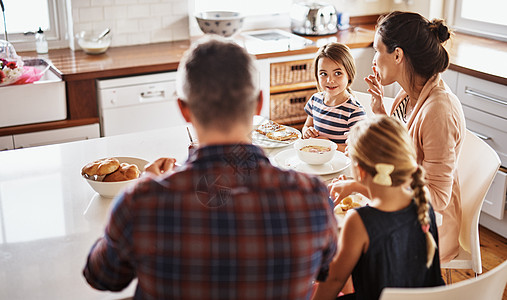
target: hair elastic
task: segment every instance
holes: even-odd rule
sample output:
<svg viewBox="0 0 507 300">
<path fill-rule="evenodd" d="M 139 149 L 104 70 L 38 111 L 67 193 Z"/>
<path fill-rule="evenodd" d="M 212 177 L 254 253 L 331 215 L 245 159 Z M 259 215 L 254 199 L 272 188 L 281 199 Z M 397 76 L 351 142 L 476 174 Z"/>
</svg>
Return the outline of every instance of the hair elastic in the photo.
<svg viewBox="0 0 507 300">
<path fill-rule="evenodd" d="M 428 233 L 430 226 L 429 224 L 424 224 L 426 225 L 421 225 L 421 228 L 424 233 Z"/>
<path fill-rule="evenodd" d="M 395 166 L 391 164 L 379 163 L 375 165 L 375 169 L 377 173 L 373 178 L 373 182 L 377 184 L 386 186 L 390 186 L 392 185 L 392 181 L 390 175 L 393 171 Z"/>
</svg>

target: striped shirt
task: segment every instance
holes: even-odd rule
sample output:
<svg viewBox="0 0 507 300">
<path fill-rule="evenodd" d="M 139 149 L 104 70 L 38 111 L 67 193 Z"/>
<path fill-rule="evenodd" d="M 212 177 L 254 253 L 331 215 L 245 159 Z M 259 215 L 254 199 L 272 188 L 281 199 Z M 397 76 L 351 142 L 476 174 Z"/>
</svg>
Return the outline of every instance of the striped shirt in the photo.
<svg viewBox="0 0 507 300">
<path fill-rule="evenodd" d="M 320 92 L 312 95 L 305 106 L 304 110 L 309 116 L 313 118 L 313 127 L 319 132 L 320 136 L 325 137 L 338 144 L 344 144 L 347 138 L 346 133 L 359 121 L 366 118 L 366 114 L 363 107 L 352 97 L 342 104 L 337 106 L 327 106 L 324 102 L 324 92 Z"/>
<path fill-rule="evenodd" d="M 409 98 L 408 94 L 400 103 L 396 108 L 392 114 L 393 118 L 394 117 L 405 124 L 407 123 L 406 113 L 406 109 L 408 102 Z"/>
<path fill-rule="evenodd" d="M 286 171 L 273 167 L 261 149 L 252 145 L 241 144 L 197 148 L 185 164 L 173 173 L 154 178 L 150 177 L 141 178 L 135 186 L 128 189 L 116 199 L 104 235 L 94 244 L 83 272 L 90 285 L 101 290 L 122 290 L 137 276 L 138 283 L 134 299 L 310 299 L 313 280 L 325 280 L 329 264 L 337 250 L 337 226 L 327 188 L 318 178 L 293 171 Z"/>
</svg>

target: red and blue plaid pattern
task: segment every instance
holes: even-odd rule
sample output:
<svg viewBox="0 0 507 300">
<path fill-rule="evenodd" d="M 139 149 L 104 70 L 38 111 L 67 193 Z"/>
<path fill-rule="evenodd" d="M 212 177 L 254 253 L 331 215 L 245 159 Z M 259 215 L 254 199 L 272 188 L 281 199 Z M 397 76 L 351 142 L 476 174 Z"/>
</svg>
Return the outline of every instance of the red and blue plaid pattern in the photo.
<svg viewBox="0 0 507 300">
<path fill-rule="evenodd" d="M 196 150 L 185 164 L 173 174 L 155 178 L 146 178 L 117 198 L 104 236 L 94 244 L 83 272 L 87 280 L 93 287 L 103 290 L 121 290 L 138 277 L 135 299 L 309 299 L 313 280 L 326 278 L 328 265 L 337 250 L 337 226 L 326 186 L 316 178 L 292 171 L 286 171 L 273 167 L 260 148 L 250 145 L 205 146 Z"/>
</svg>

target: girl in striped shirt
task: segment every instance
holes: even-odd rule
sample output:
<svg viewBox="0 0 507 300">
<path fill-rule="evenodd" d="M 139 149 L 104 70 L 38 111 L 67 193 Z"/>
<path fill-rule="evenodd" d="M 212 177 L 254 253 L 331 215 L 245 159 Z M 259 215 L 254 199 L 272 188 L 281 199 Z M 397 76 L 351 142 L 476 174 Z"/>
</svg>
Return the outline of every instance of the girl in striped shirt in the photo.
<svg viewBox="0 0 507 300">
<path fill-rule="evenodd" d="M 367 118 L 364 109 L 354 97 L 350 88 L 356 74 L 356 69 L 354 61 L 349 48 L 345 45 L 340 43 L 332 42 L 321 47 L 317 53 L 313 63 L 316 81 L 319 92 L 313 94 L 306 104 L 304 109 L 308 116 L 303 128 L 303 138 L 323 138 L 328 139 L 338 144 L 338 150 L 343 151 L 345 150 L 346 135 L 352 126 L 360 120 Z"/>
</svg>

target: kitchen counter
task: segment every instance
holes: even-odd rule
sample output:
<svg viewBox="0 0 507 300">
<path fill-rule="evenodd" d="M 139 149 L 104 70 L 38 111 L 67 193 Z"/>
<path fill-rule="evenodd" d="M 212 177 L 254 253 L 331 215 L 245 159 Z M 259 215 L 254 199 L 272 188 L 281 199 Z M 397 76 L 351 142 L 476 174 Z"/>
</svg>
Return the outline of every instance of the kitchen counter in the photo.
<svg viewBox="0 0 507 300">
<path fill-rule="evenodd" d="M 114 136 L 83 141 L 0 152 L 0 226 L 0 283 L 1 299 L 17 300 L 34 299 L 87 299 L 120 299 L 134 295 L 135 281 L 125 290 L 119 293 L 97 291 L 89 286 L 81 274 L 89 251 L 96 239 L 103 233 L 113 199 L 103 198 L 96 194 L 80 175 L 82 166 L 89 162 L 100 158 L 114 156 L 132 156 L 152 161 L 161 156 L 175 157 L 179 163 L 184 163 L 187 157 L 188 138 L 185 125 L 159 130 Z M 264 150 L 269 157 L 293 146 Z M 341 174 L 323 176 L 325 180 Z"/>
<path fill-rule="evenodd" d="M 49 51 L 48 57 L 59 71 L 60 76 L 66 83 L 68 111 L 66 120 L 61 121 L 0 128 L 0 136 L 89 124 L 98 123 L 97 93 L 95 80 L 99 78 L 108 78 L 152 73 L 176 70 L 179 62 L 184 52 L 196 38 L 189 40 L 124 47 L 112 47 L 103 55 L 87 55 L 82 50 L 58 49 Z M 507 61 L 507 43 L 458 33 L 446 45 L 451 55 L 451 62 L 450 69 L 476 77 L 502 84 L 507 86 L 507 71 L 501 62 Z M 375 16 L 367 16 L 357 20 L 352 30 L 340 31 L 334 35 L 319 37 L 305 37 L 315 41 L 314 45 L 265 52 L 259 51 L 258 44 L 251 52 L 259 59 L 294 55 L 315 53 L 319 45 L 327 41 L 336 41 L 347 44 L 351 48 L 371 47 L 373 41 Z M 234 38 L 240 44 L 244 45 L 249 49 L 244 37 L 240 34 Z M 18 53 L 23 56 L 36 56 L 35 52 Z"/>
</svg>

